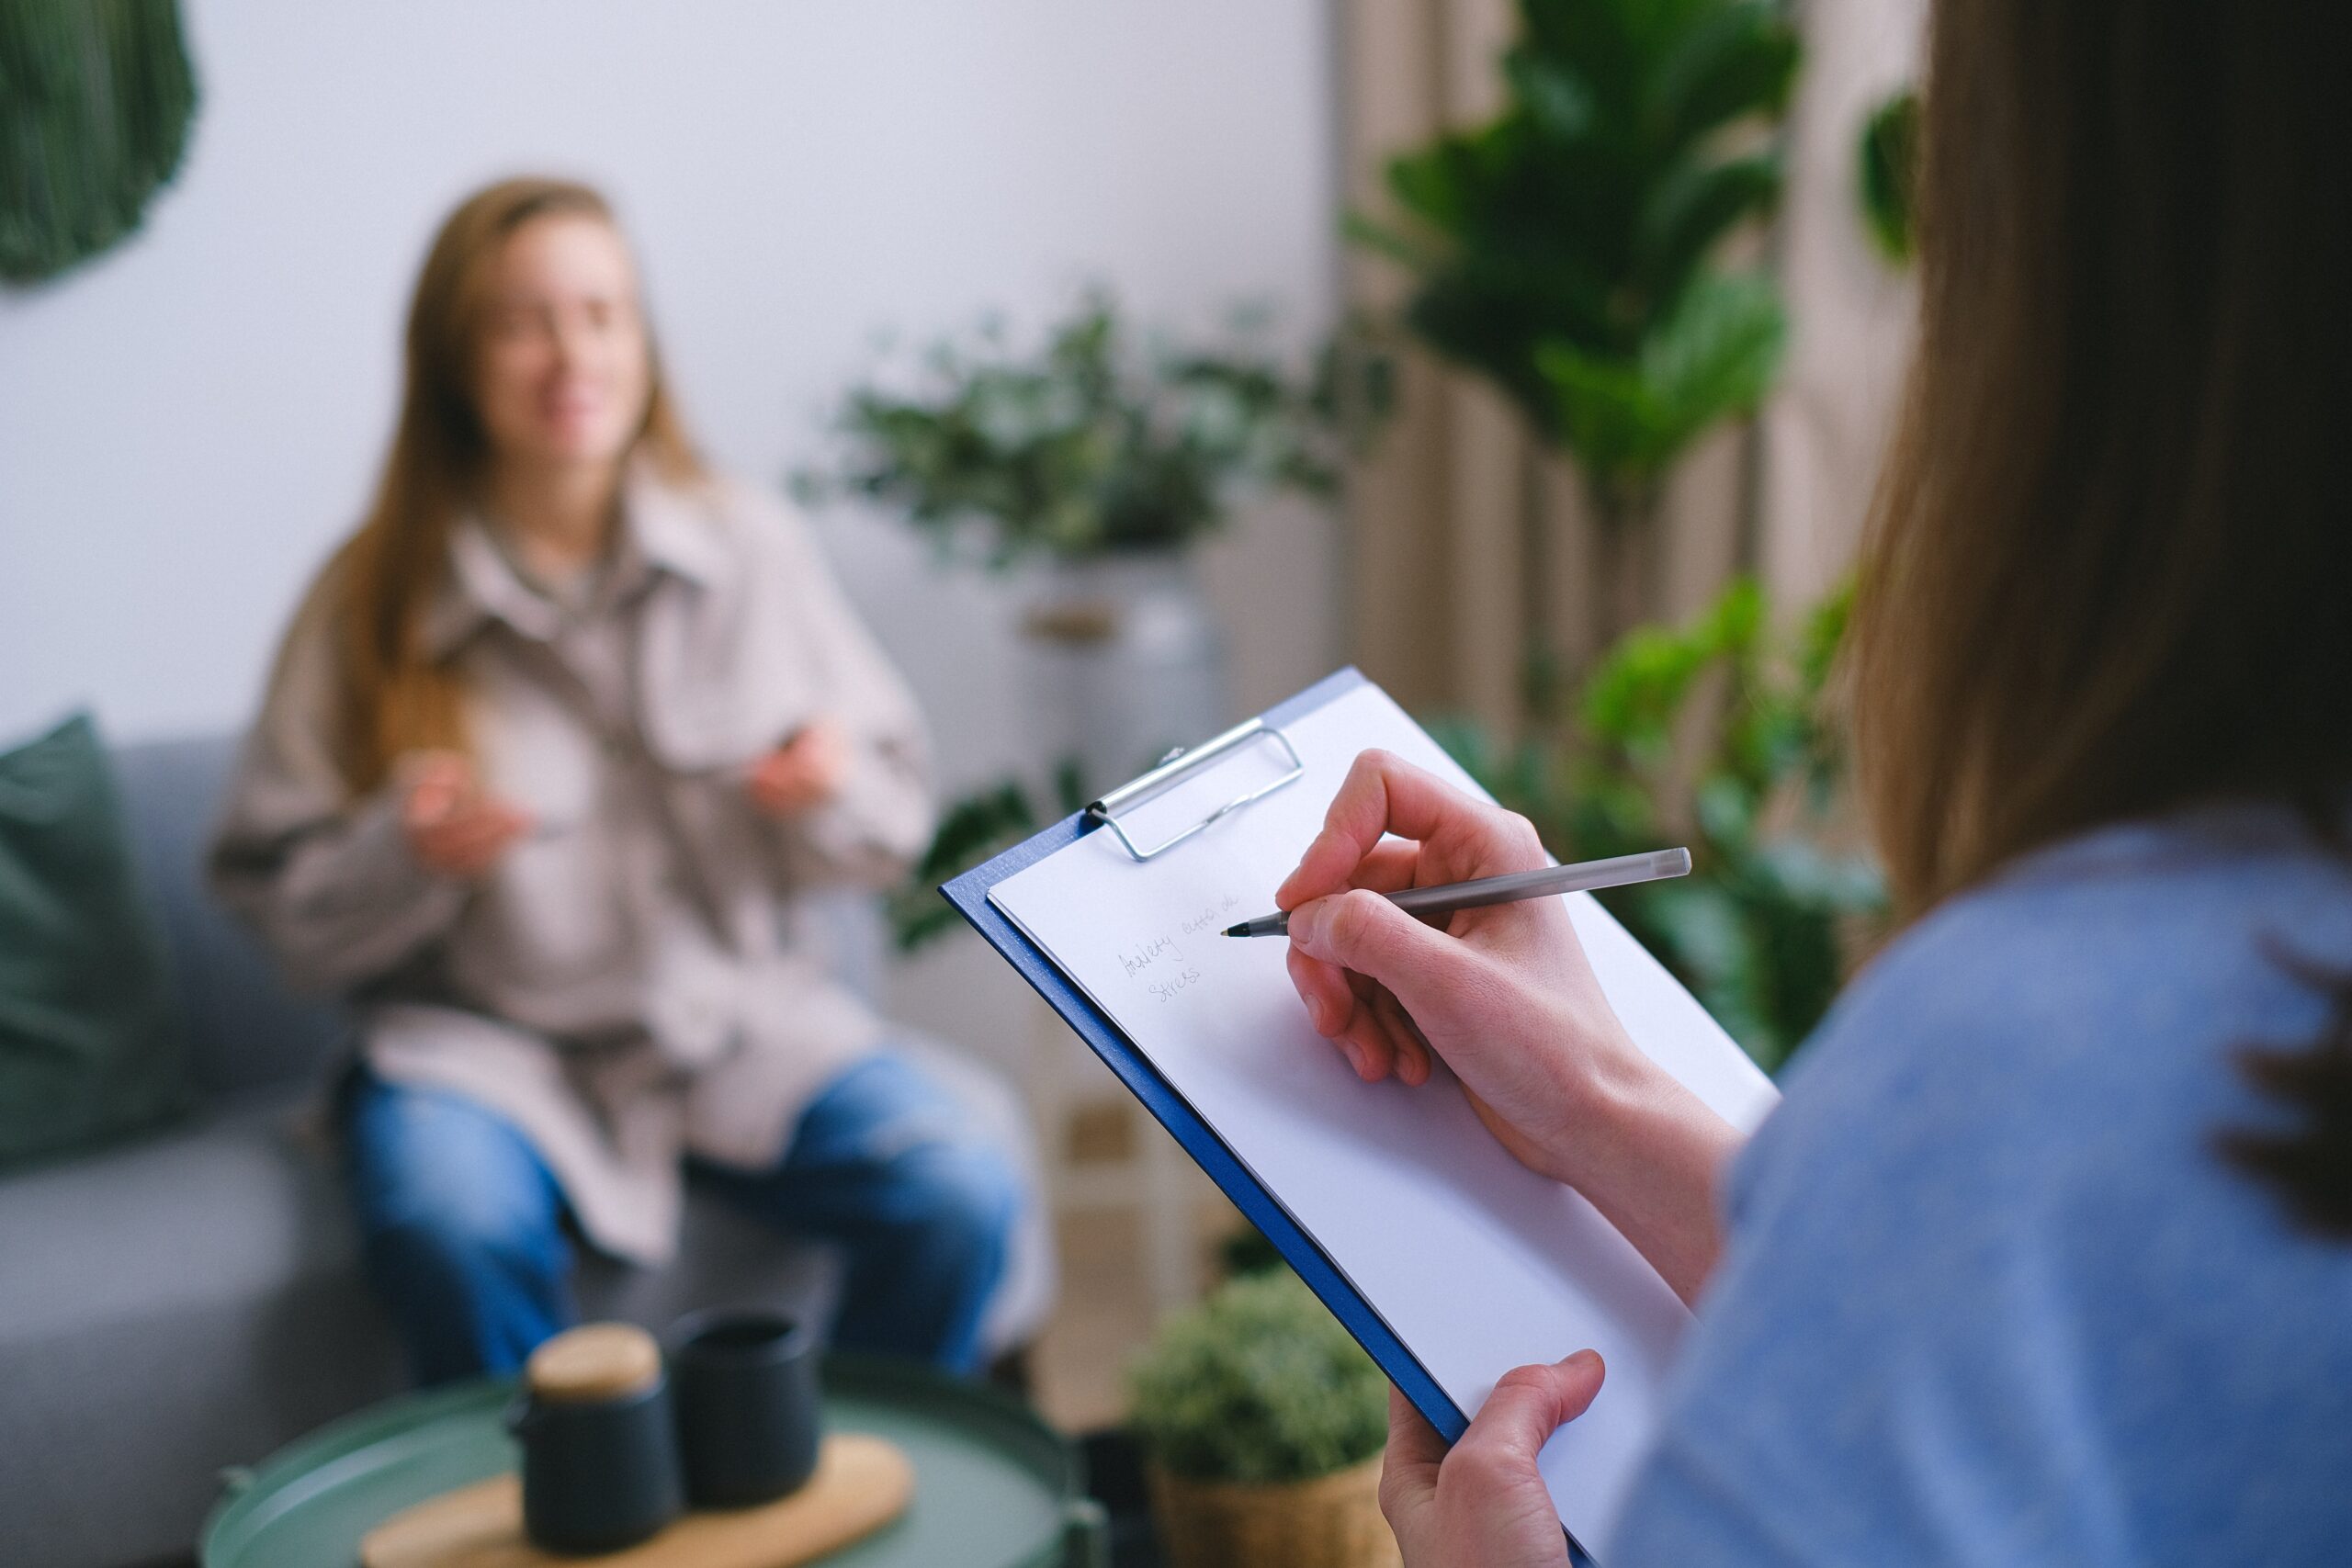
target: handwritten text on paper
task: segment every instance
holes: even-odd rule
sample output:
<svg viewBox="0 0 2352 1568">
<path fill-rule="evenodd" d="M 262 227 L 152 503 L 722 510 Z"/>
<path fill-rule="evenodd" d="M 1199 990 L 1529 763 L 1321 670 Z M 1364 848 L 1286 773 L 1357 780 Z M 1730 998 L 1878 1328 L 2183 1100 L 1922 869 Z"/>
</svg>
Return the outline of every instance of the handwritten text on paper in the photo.
<svg viewBox="0 0 2352 1568">
<path fill-rule="evenodd" d="M 1188 939 L 1221 931 L 1241 901 L 1238 895 L 1227 894 L 1181 921 L 1180 933 L 1157 935 L 1122 950 L 1117 956 L 1125 979 L 1141 982 L 1153 999 L 1163 1004 L 1204 979 L 1200 969 L 1186 955 L 1180 937 Z"/>
</svg>

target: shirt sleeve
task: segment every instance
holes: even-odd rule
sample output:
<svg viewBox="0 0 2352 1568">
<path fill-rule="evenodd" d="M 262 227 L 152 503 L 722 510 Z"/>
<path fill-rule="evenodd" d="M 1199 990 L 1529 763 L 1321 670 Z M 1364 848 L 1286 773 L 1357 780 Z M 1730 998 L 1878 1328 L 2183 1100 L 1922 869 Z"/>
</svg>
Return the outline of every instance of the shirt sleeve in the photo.
<svg viewBox="0 0 2352 1568">
<path fill-rule="evenodd" d="M 806 524 L 778 505 L 763 504 L 781 544 L 786 592 L 807 626 L 819 665 L 819 710 L 843 728 L 850 757 L 842 786 L 832 802 L 775 823 L 786 878 L 797 888 L 845 884 L 879 887 L 896 883 L 928 845 L 933 823 L 930 745 L 922 717 L 907 684 L 854 612 Z"/>
<path fill-rule="evenodd" d="M 330 727 L 335 700 L 333 649 L 315 601 L 300 613 L 273 672 L 260 715 L 247 736 L 211 845 L 208 868 L 215 895 L 258 932 L 296 987 L 326 994 L 346 994 L 397 968 L 456 920 L 469 894 L 464 884 L 437 875 L 413 858 L 400 826 L 397 794 L 390 785 L 353 800 L 334 759 Z"/>
<path fill-rule="evenodd" d="M 2065 1256 L 2069 1170 L 2046 1154 L 2062 1138 L 2030 1078 L 2037 1032 L 2000 1002 L 2005 964 L 1939 938 L 1869 975 L 1802 1058 L 1783 1104 L 1736 1162 L 1729 1190 L 1732 1238 L 1670 1387 L 1658 1446 L 1636 1481 L 1609 1568 L 2113 1562 L 2127 1559 L 2076 1350 L 2087 1323 Z"/>
</svg>

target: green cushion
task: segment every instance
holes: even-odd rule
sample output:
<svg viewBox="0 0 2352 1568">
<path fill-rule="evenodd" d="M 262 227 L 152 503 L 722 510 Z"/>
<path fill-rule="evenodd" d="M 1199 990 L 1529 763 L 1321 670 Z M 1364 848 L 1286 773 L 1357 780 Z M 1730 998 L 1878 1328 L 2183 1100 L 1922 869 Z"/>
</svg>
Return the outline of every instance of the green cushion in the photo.
<svg viewBox="0 0 2352 1568">
<path fill-rule="evenodd" d="M 159 931 L 139 894 L 116 789 L 94 724 L 79 714 L 45 737 L 0 756 L 0 1167 L 64 1154 L 159 1122 L 185 1109 L 190 1097 L 184 1044 Z"/>
</svg>

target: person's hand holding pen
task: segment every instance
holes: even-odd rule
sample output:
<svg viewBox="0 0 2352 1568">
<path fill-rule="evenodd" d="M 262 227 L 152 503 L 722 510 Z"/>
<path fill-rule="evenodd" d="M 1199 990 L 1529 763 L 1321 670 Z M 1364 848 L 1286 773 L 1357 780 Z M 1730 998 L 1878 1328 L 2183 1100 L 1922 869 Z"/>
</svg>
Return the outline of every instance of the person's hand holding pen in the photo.
<svg viewBox="0 0 2352 1568">
<path fill-rule="evenodd" d="M 1720 1247 L 1713 1202 L 1715 1178 L 1738 1134 L 1639 1050 L 1611 1011 L 1557 896 L 1455 910 L 1439 926 L 1422 922 L 1383 894 L 1535 870 L 1547 861 L 1532 825 L 1384 751 L 1358 756 L 1316 837 L 1274 899 L 1289 917 L 1289 973 L 1318 1032 L 1338 1043 L 1362 1078 L 1425 1085 L 1433 1057 L 1444 1060 L 1484 1123 L 1529 1168 L 1578 1188 L 1687 1302 L 1695 1297 Z M 1507 1373 L 1451 1450 L 1401 1394 L 1395 1396 L 1380 1497 L 1408 1568 L 1566 1563 L 1565 1541 L 1535 1460 L 1550 1432 L 1582 1413 L 1602 1387 L 1599 1358 L 1584 1352 Z"/>
<path fill-rule="evenodd" d="M 846 778 L 850 761 L 848 740 L 838 723 L 820 717 L 798 728 L 780 745 L 756 761 L 747 775 L 746 787 L 758 808 L 777 818 L 794 817 L 829 803 L 838 795 Z"/>
<path fill-rule="evenodd" d="M 396 776 L 400 792 L 400 826 L 413 855 L 426 867 L 445 876 L 469 880 L 488 871 L 515 840 L 534 829 L 531 813 L 486 791 L 473 761 L 458 751 L 435 750 L 413 753 L 402 759 Z"/>
<path fill-rule="evenodd" d="M 1557 897 L 1459 909 L 1433 926 L 1401 909 L 1380 894 L 1536 869 L 1546 863 L 1544 848 L 1527 819 L 1470 796 L 1389 753 L 1369 750 L 1358 758 L 1329 809 L 1324 826 L 1274 898 L 1290 914 L 1288 969 L 1317 1032 L 1336 1043 L 1362 1078 L 1426 1082 L 1432 1055 L 1444 1060 L 1485 1124 L 1522 1165 L 1577 1188 L 1602 1212 L 1687 1302 L 1695 1296 L 1720 1247 L 1713 1201 L 1713 1179 L 1739 1134 L 1638 1048 L 1615 1017 L 1577 941 L 1566 905 Z"/>
</svg>

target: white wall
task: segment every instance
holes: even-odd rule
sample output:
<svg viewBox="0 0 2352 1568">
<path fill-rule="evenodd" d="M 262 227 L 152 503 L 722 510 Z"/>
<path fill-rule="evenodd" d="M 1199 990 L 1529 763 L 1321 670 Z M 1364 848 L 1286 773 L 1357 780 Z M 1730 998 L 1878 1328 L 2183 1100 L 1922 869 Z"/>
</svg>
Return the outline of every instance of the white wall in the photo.
<svg viewBox="0 0 2352 1568">
<path fill-rule="evenodd" d="M 132 243 L 40 289 L 0 292 L 0 742 L 86 702 L 119 739 L 230 727 L 248 716 L 276 634 L 303 581 L 356 516 L 389 432 L 404 295 L 431 229 L 454 200 L 481 180 L 528 168 L 586 175 L 616 197 L 642 250 L 655 317 L 691 423 L 720 463 L 769 480 L 820 450 L 821 419 L 888 328 L 922 338 L 996 309 L 1035 324 L 1088 278 L 1110 279 L 1145 316 L 1198 325 L 1238 295 L 1273 301 L 1302 341 L 1333 309 L 1334 200 L 1326 6 L 1315 0 L 416 0 L 364 6 L 295 0 L 184 0 L 204 96 L 187 164 Z M 1015 589 L 934 572 L 918 545 L 882 519 L 833 517 L 826 533 L 852 588 L 926 699 L 951 783 L 991 775 L 1023 758 L 1008 631 Z M 1208 560 L 1235 638 L 1237 697 L 1260 704 L 1336 662 L 1336 547 L 1328 518 L 1290 507 L 1246 522 Z M 953 1010 L 961 980 L 934 976 L 934 1011 Z M 932 961 L 965 975 L 972 956 Z"/>
<path fill-rule="evenodd" d="M 1318 0 L 798 0 L 669 6 L 619 0 L 455 0 L 326 7 L 296 0 L 194 0 L 187 5 L 204 97 L 188 163 L 132 243 L 40 289 L 0 292 L 0 735 L 18 733 L 82 701 L 124 737 L 234 724 L 247 713 L 275 632 L 301 581 L 360 507 L 389 428 L 404 291 L 433 224 L 474 183 L 526 167 L 586 175 L 616 196 L 643 250 L 656 315 L 692 422 L 722 463 L 765 479 L 815 450 L 820 419 L 885 328 L 925 335 L 997 307 L 1033 323 L 1086 277 L 1112 278 L 1146 314 L 1197 322 L 1237 294 L 1272 299 L 1303 333 L 1329 315 L 1333 249 L 1325 18 Z M 831 532 L 882 631 L 923 675 L 962 773 L 990 694 L 948 683 L 976 661 L 955 644 L 988 624 L 968 582 L 924 583 L 922 555 L 868 525 Z M 1243 687 L 1260 692 L 1257 644 L 1245 637 Z M 1275 548 L 1284 566 L 1327 566 L 1317 552 Z M 1317 661 L 1293 637 L 1272 658 Z"/>
</svg>

